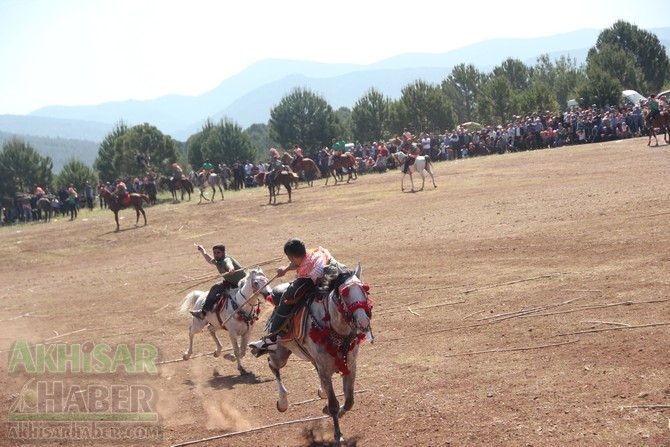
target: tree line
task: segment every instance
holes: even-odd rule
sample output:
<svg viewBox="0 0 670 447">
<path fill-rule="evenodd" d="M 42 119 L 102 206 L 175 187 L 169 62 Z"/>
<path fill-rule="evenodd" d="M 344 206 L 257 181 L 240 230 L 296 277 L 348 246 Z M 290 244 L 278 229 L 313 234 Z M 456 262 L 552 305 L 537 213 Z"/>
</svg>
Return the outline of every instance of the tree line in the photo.
<svg viewBox="0 0 670 447">
<path fill-rule="evenodd" d="M 565 110 L 567 101 L 574 98 L 583 106 L 594 104 L 600 107 L 620 104 L 622 89 L 632 89 L 645 94 L 658 92 L 666 87 L 670 73 L 670 65 L 665 48 L 656 35 L 624 21 L 618 21 L 599 34 L 594 46 L 589 50 L 585 64 L 578 67 L 575 60 L 565 56 L 552 61 L 548 55 L 542 55 L 530 66 L 517 59 L 507 58 L 489 72 L 483 72 L 471 64 L 458 64 L 439 85 L 417 80 L 402 88 L 400 98 L 393 101 L 372 86 L 351 108 L 343 107 L 336 110 L 319 94 L 303 88 L 296 88 L 289 92 L 271 109 L 268 124 L 257 123 L 244 130 L 230 118 L 215 122 L 207 120 L 199 131 L 181 143 L 147 123 L 131 127 L 120 121 L 101 143 L 92 168 L 74 158 L 69 160 L 58 175 L 53 174 L 53 160 L 36 152 L 31 145 L 18 138 L 6 141 L 0 154 L 0 198 L 10 201 L 17 192 L 31 192 L 34 184 L 53 189 L 69 184 L 82 185 L 88 180 L 93 183 L 145 176 L 150 172 L 156 175 L 170 175 L 172 163 L 176 162 L 186 169 L 198 169 L 204 162 L 233 164 L 268 160 L 268 147 L 288 150 L 298 145 L 306 152 L 318 153 L 322 148 L 331 146 L 333 138 L 349 141 L 386 141 L 406 128 L 416 134 L 421 132 L 442 133 L 456 128 L 460 123 L 475 121 L 484 124 L 506 123 L 512 115 L 530 115 L 547 110 L 557 112 Z"/>
</svg>

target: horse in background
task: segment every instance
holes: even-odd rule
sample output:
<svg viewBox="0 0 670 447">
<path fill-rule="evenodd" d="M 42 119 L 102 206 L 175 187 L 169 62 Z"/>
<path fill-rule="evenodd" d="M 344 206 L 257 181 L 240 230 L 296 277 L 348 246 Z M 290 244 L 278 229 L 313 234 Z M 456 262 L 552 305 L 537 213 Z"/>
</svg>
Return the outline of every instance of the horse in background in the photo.
<svg viewBox="0 0 670 447">
<path fill-rule="evenodd" d="M 648 133 L 648 146 L 651 146 L 651 141 L 652 135 L 656 142 L 655 146 L 658 146 L 658 141 L 656 129 L 663 133 L 664 140 L 666 144 L 670 144 L 670 112 L 664 110 L 649 121 L 647 118 L 648 116 L 649 110 L 645 107 L 644 118 L 645 125 Z"/>
<path fill-rule="evenodd" d="M 216 344 L 216 349 L 213 353 L 214 357 L 219 357 L 223 346 L 216 334 L 217 330 L 225 329 L 229 334 L 234 354 L 227 354 L 223 357 L 230 361 L 236 361 L 238 370 L 242 375 L 247 373 L 240 360 L 245 356 L 252 326 L 258 319 L 260 311 L 260 305 L 271 293 L 268 280 L 260 267 L 248 271 L 247 276 L 241 280 L 237 289 L 228 290 L 227 296 L 222 296 L 220 301 L 214 307 L 215 312 L 207 312 L 205 320 L 201 320 L 193 315 L 189 329 L 189 346 L 182 359 L 187 360 L 193 355 L 193 343 L 194 335 L 202 331 L 206 325 Z M 204 304 L 208 292 L 196 290 L 186 295 L 180 306 L 179 311 L 186 314 L 191 310 L 200 310 Z M 249 301 L 258 291 L 264 297 Z"/>
<path fill-rule="evenodd" d="M 271 172 L 262 172 L 256 175 L 254 179 L 259 186 L 266 185 L 269 192 L 269 198 L 268 205 L 272 204 L 276 204 L 276 199 L 280 189 L 280 186 L 284 186 L 288 195 L 288 203 L 291 203 L 292 199 L 292 184 L 297 181 L 294 176 L 295 174 L 283 170 L 277 173 Z M 269 181 L 268 177 L 272 175 L 273 177 L 274 181 Z"/>
<path fill-rule="evenodd" d="M 328 165 L 328 173 L 326 177 L 325 185 L 328 185 L 328 180 L 331 175 L 334 179 L 336 184 L 338 183 L 338 179 L 337 175 L 340 174 L 340 182 L 342 179 L 341 173 L 343 169 L 346 169 L 348 175 L 347 182 L 348 184 L 352 179 L 357 180 L 356 165 L 356 160 L 352 153 L 346 151 L 344 154 L 331 156 L 332 157 L 324 157 L 325 165 Z M 330 158 L 332 158 L 332 162 L 329 166 Z"/>
<path fill-rule="evenodd" d="M 48 197 L 50 196 L 44 196 L 39 198 L 36 203 L 36 207 L 38 215 L 38 219 L 46 223 L 51 219 L 53 212 L 52 203 L 52 199 L 55 200 L 54 196 Z"/>
<path fill-rule="evenodd" d="M 294 170 L 310 187 L 313 186 L 313 181 L 321 177 L 321 171 L 316 163 L 313 159 L 304 157 L 300 160 L 296 162 L 294 167 L 294 158 L 289 152 L 284 152 L 281 159 L 282 164 L 291 166 Z"/>
<path fill-rule="evenodd" d="M 225 188 L 225 181 L 222 176 L 215 173 L 210 173 L 206 180 L 204 178 L 205 172 L 199 172 L 191 171 L 189 175 L 189 179 L 193 185 L 200 189 L 200 204 L 203 198 L 208 201 L 210 200 L 204 194 L 204 190 L 209 186 L 212 190 L 212 198 L 210 199 L 213 201 L 216 194 L 216 187 L 220 192 L 221 200 L 224 200 L 224 195 L 223 191 Z"/>
<path fill-rule="evenodd" d="M 415 192 L 412 173 L 416 173 L 419 174 L 422 180 L 420 191 L 424 190 L 425 180 L 424 169 L 430 176 L 434 187 L 437 188 L 434 178 L 434 175 L 432 169 L 432 163 L 429 157 L 425 156 L 417 156 L 413 164 L 410 165 L 407 171 L 409 173 L 411 185 L 411 192 Z M 393 156 L 401 167 L 404 166 L 404 163 L 408 155 L 401 151 L 397 151 Z M 403 171 L 401 181 L 401 191 L 404 191 L 404 180 L 406 173 Z"/>
<path fill-rule="evenodd" d="M 168 189 L 172 195 L 173 202 L 177 202 L 177 191 L 181 191 L 181 198 L 182 202 L 186 193 L 188 196 L 188 201 L 192 200 L 191 199 L 191 194 L 195 192 L 192 183 L 188 178 L 184 178 L 175 180 L 171 178 L 162 175 L 159 179 L 159 185 L 164 188 Z"/>
<path fill-rule="evenodd" d="M 100 187 L 99 192 L 102 197 L 107 201 L 108 207 L 114 214 L 116 225 L 116 232 L 120 231 L 120 228 L 118 214 L 119 210 L 133 207 L 136 213 L 136 222 L 135 226 L 137 226 L 139 222 L 140 212 L 144 218 L 144 224 L 146 227 L 147 221 L 146 214 L 143 208 L 143 201 L 150 205 L 149 197 L 143 194 L 133 193 L 128 194 L 120 201 L 117 196 L 113 194 L 104 187 Z"/>
<path fill-rule="evenodd" d="M 152 180 L 143 183 L 141 187 L 141 193 L 147 195 L 150 200 L 152 206 L 158 204 L 157 193 L 156 183 Z"/>
<path fill-rule="evenodd" d="M 354 388 L 357 369 L 357 357 L 360 345 L 366 338 L 372 343 L 374 339 L 371 328 L 372 304 L 368 296 L 369 286 L 360 281 L 361 268 L 359 263 L 356 270 L 339 273 L 333 281 L 334 286 L 332 291 L 319 292 L 317 296 L 310 298 L 305 306 L 293 319 L 293 328 L 290 333 L 279 338 L 276 345 L 267 351 L 269 367 L 277 381 L 279 397 L 275 407 L 282 413 L 288 409 L 288 392 L 282 380 L 280 370 L 286 365 L 291 354 L 313 363 L 320 380 L 319 398 L 327 398 L 327 405 L 322 412 L 331 416 L 334 426 L 334 440 L 340 443 L 344 442 L 338 419 L 354 406 Z M 333 387 L 332 378 L 336 374 L 341 375 L 345 402 L 340 406 Z M 262 353 L 252 350 L 252 354 L 257 355 Z"/>
</svg>

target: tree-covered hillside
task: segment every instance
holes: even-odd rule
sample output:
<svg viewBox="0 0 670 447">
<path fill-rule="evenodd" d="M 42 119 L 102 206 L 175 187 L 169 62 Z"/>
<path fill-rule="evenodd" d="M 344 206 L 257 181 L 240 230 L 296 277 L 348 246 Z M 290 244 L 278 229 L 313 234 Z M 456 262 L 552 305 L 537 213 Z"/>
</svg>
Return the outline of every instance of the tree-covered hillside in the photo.
<svg viewBox="0 0 670 447">
<path fill-rule="evenodd" d="M 92 166 L 98 154 L 99 142 L 83 140 L 62 138 L 54 138 L 26 135 L 16 135 L 0 131 L 0 148 L 5 142 L 10 140 L 14 137 L 19 137 L 31 145 L 37 152 L 43 156 L 50 156 L 53 161 L 53 166 L 54 174 L 58 174 L 66 163 L 73 158 L 79 160 L 88 166 Z"/>
</svg>

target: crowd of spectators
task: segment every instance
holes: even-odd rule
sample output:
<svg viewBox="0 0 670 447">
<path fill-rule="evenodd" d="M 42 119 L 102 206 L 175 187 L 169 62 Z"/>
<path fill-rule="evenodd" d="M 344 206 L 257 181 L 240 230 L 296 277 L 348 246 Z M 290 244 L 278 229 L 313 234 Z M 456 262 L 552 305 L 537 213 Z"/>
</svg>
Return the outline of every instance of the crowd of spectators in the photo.
<svg viewBox="0 0 670 447">
<path fill-rule="evenodd" d="M 483 126 L 476 123 L 467 123 L 445 132 L 420 132 L 414 135 L 406 129 L 387 142 L 353 142 L 345 145 L 345 150 L 352 152 L 364 170 L 378 165 L 379 160 L 405 147 L 405 143 L 409 138 L 423 154 L 430 155 L 434 161 L 445 161 L 480 156 L 602 142 L 642 136 L 646 132 L 642 104 L 630 105 L 621 108 L 612 106 L 582 108 L 576 107 L 561 113 L 544 112 L 512 117 L 508 122 Z M 93 191 L 88 181 L 84 188 L 85 194 L 80 197 L 70 188 L 63 187 L 54 193 L 43 191 L 36 185 L 35 194 L 17 194 L 13 206 L 3 209 L 2 223 L 28 222 L 39 220 L 41 216 L 35 201 L 45 195 L 53 198 L 53 212 L 75 218 L 80 207 L 93 208 Z M 247 159 L 246 163 L 235 163 L 231 168 L 221 162 L 214 171 L 220 173 L 228 180 L 229 189 L 236 190 L 256 186 L 255 175 L 267 170 L 266 159 L 254 163 Z M 328 147 L 320 150 L 304 150 L 304 157 L 313 159 L 325 176 L 328 168 Z M 140 192 L 147 179 L 136 178 L 127 184 L 129 192 Z M 97 185 L 114 191 L 114 182 Z M 388 156 L 388 168 L 395 168 L 392 158 Z M 106 207 L 104 201 L 100 198 L 100 207 Z"/>
</svg>

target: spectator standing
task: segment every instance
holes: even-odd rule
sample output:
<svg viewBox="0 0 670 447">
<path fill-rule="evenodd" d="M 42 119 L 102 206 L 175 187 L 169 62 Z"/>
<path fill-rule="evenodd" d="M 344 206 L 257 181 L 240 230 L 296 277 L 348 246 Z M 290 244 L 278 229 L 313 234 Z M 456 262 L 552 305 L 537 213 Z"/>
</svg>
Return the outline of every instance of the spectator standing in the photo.
<svg viewBox="0 0 670 447">
<path fill-rule="evenodd" d="M 70 216 L 70 220 L 74 220 L 77 216 L 77 210 L 78 202 L 77 204 L 78 195 L 72 183 L 70 185 L 67 191 L 68 191 L 68 196 L 67 200 L 68 212 Z"/>
<path fill-rule="evenodd" d="M 87 206 L 90 212 L 91 211 L 93 210 L 93 189 L 88 180 L 85 182 L 85 186 L 84 190 Z"/>
</svg>

